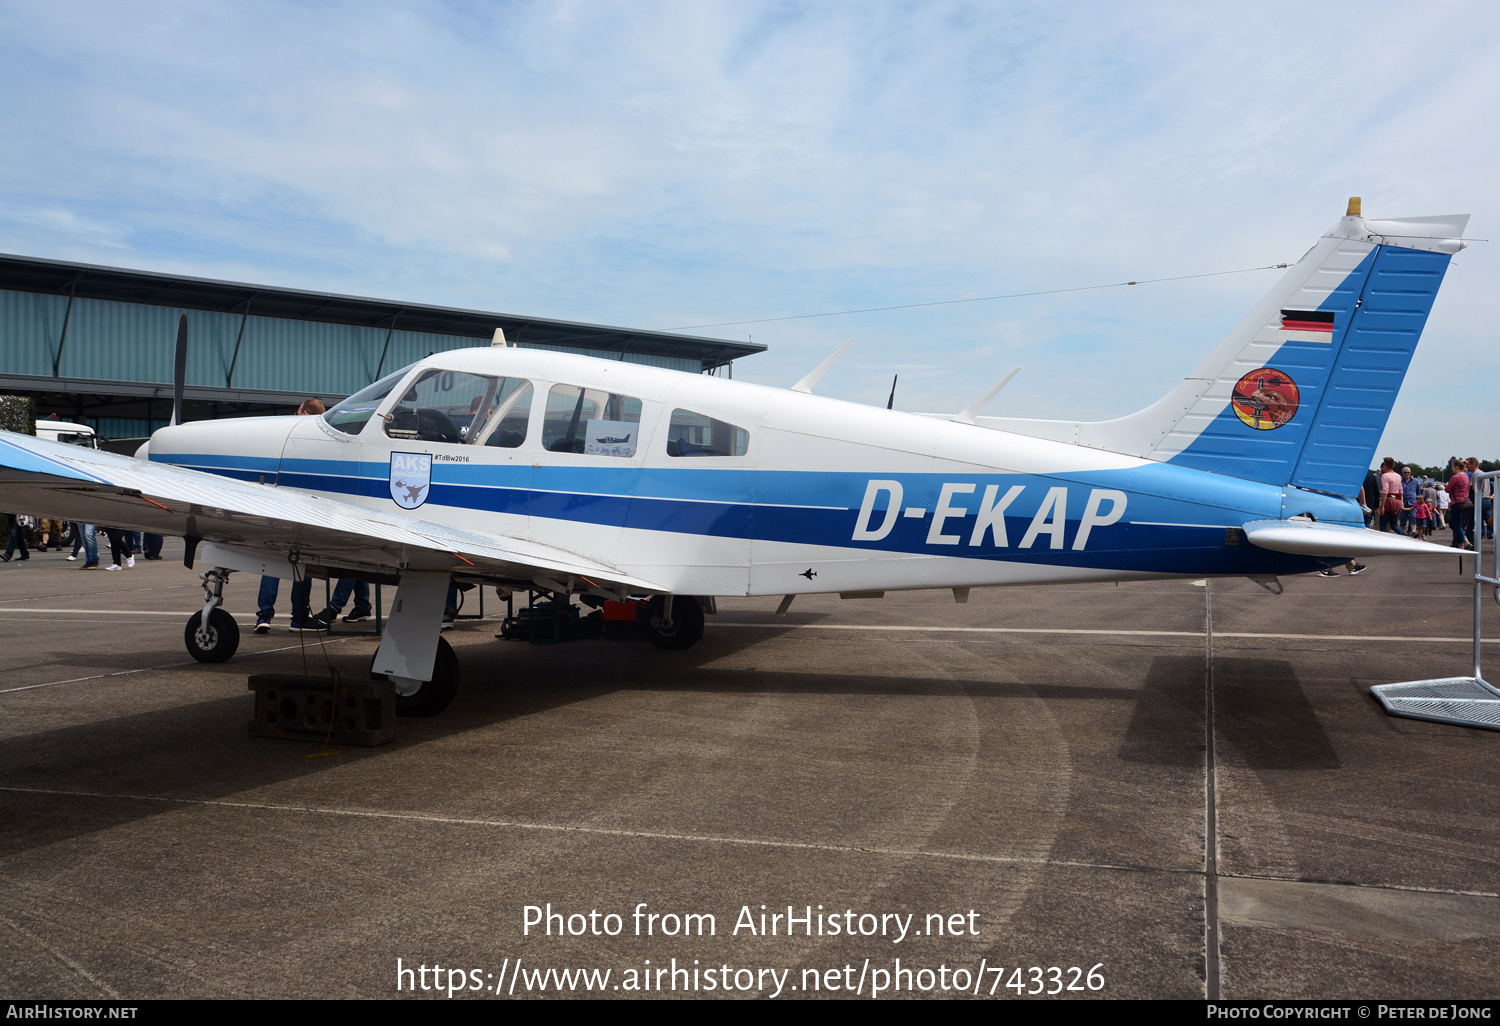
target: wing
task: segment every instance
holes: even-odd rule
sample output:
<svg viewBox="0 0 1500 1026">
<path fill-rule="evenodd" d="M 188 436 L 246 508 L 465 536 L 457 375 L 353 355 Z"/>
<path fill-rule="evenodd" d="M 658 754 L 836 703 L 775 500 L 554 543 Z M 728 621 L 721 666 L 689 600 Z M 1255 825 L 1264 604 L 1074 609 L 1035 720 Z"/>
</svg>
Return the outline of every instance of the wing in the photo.
<svg viewBox="0 0 1500 1026">
<path fill-rule="evenodd" d="M 547 581 L 571 576 L 635 591 L 662 592 L 667 589 L 624 573 L 607 564 L 545 545 L 452 527 L 407 514 L 373 510 L 308 492 L 253 483 L 0 431 L 0 508 L 30 512 L 56 518 L 202 540 L 226 550 L 266 560 L 268 574 L 287 567 L 288 554 L 301 563 L 399 574 L 401 570 L 450 571 L 475 577 L 515 581 Z"/>
<path fill-rule="evenodd" d="M 1346 525 L 1290 520 L 1263 520 L 1246 523 L 1243 529 L 1248 540 L 1256 546 L 1283 553 L 1314 556 L 1347 557 L 1412 554 L 1425 555 L 1473 555 L 1473 553 L 1441 545 L 1416 540 L 1405 536 Z"/>
</svg>

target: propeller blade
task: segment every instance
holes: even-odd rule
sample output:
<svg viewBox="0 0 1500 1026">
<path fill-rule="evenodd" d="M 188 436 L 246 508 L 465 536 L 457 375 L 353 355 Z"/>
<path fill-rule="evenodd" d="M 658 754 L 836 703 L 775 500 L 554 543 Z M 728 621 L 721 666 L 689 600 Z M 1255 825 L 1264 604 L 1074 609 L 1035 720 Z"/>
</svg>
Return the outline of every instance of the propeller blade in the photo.
<svg viewBox="0 0 1500 1026">
<path fill-rule="evenodd" d="M 188 327 L 186 314 L 179 315 L 173 375 L 173 406 L 171 422 L 174 426 L 181 423 L 183 419 L 183 401 L 187 356 Z"/>
</svg>

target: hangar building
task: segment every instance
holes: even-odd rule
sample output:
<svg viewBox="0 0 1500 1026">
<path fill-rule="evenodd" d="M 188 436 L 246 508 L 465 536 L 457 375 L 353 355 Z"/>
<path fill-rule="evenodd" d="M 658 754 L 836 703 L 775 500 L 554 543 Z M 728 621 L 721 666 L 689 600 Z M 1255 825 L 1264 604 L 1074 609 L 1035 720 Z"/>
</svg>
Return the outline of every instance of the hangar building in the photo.
<svg viewBox="0 0 1500 1026">
<path fill-rule="evenodd" d="M 735 359 L 764 351 L 765 346 L 751 343 L 332 294 L 0 254 L 0 393 L 32 396 L 39 414 L 89 424 L 108 438 L 140 438 L 168 422 L 172 401 L 172 368 L 179 314 L 187 313 L 189 334 L 185 397 L 185 420 L 293 412 L 302 400 L 315 394 L 329 405 L 391 371 L 435 352 L 488 344 L 498 327 L 512 343 L 701 373 L 728 370 Z"/>
</svg>

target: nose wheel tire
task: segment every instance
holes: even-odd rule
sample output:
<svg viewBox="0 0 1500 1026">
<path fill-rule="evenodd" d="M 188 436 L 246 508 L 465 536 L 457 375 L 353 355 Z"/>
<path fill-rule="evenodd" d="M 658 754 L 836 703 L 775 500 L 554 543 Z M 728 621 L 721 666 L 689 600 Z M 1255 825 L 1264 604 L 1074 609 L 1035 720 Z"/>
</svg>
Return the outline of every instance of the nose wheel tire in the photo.
<svg viewBox="0 0 1500 1026">
<path fill-rule="evenodd" d="M 184 638 L 187 651 L 198 661 L 208 663 L 225 662 L 237 651 L 240 638 L 239 627 L 233 617 L 221 608 L 214 608 L 211 613 L 203 638 L 198 637 L 202 616 L 201 611 L 194 613 L 189 619 L 185 627 Z"/>
<path fill-rule="evenodd" d="M 396 715 L 406 717 L 428 717 L 440 714 L 450 705 L 457 693 L 460 677 L 458 660 L 450 644 L 444 638 L 439 638 L 431 681 L 414 681 L 406 679 L 395 679 L 397 690 L 395 701 Z M 376 674 L 373 668 L 375 656 L 372 656 L 370 675 L 372 679 L 394 679 L 386 674 Z"/>
<path fill-rule="evenodd" d="M 649 606 L 646 633 L 649 640 L 659 648 L 671 650 L 683 650 L 691 647 L 701 639 L 704 631 L 704 612 L 701 604 L 696 598 L 689 596 L 674 596 L 671 626 L 663 626 L 661 619 L 665 606 L 664 599 L 659 596 L 652 599 Z"/>
</svg>

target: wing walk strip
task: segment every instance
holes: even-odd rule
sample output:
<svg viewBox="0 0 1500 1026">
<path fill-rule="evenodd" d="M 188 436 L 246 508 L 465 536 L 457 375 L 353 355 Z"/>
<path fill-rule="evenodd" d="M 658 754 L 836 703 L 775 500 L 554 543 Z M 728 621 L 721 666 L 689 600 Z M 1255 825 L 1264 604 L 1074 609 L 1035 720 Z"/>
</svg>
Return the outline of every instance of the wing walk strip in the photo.
<svg viewBox="0 0 1500 1026">
<path fill-rule="evenodd" d="M 238 802 L 225 800 L 36 788 L 0 785 L 2 793 L 147 802 L 164 805 L 205 806 L 256 812 L 285 812 L 322 816 L 549 833 L 753 847 L 900 858 L 917 858 L 1005 865 L 1034 865 L 1060 868 L 1202 877 L 1202 869 L 1183 869 L 1018 856 L 750 838 L 487 819 L 404 812 L 353 809 L 264 802 Z M 1220 873 L 1220 877 L 1274 882 L 1333 884 L 1368 889 L 1492 898 L 1500 898 L 1500 893 L 1381 883 L 1355 883 L 1299 877 L 1253 874 Z"/>
</svg>

